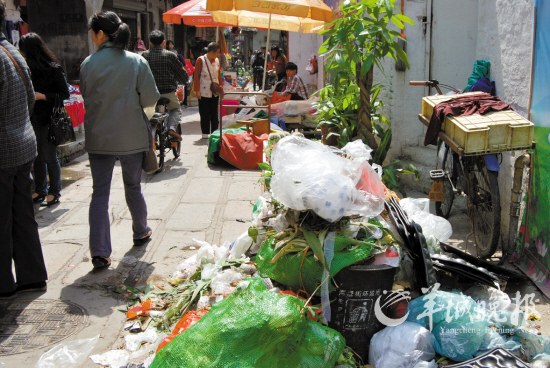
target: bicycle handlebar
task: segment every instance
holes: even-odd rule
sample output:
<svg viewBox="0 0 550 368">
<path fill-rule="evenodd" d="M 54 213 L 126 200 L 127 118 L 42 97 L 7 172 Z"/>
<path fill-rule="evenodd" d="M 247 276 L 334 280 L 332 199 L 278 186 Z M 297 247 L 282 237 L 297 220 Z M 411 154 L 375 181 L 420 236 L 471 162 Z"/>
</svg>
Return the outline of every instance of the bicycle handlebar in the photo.
<svg viewBox="0 0 550 368">
<path fill-rule="evenodd" d="M 439 94 L 443 94 L 440 88 L 441 87 L 443 87 L 455 93 L 461 93 L 461 91 L 454 87 L 449 85 L 443 84 L 436 80 L 429 80 L 425 81 L 409 81 L 409 85 L 414 86 L 424 86 L 432 88 L 435 88 L 438 93 Z"/>
<path fill-rule="evenodd" d="M 409 81 L 409 85 L 414 86 L 429 86 L 431 85 L 430 81 Z"/>
</svg>

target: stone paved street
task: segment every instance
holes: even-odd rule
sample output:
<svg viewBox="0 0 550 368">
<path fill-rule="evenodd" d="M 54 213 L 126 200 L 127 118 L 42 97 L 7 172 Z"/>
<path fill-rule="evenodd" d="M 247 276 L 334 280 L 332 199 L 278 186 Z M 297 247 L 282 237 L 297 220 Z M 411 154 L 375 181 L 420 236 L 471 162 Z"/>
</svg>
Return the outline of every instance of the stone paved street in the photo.
<svg viewBox="0 0 550 368">
<path fill-rule="evenodd" d="M 88 320 L 78 329 L 64 332 L 69 335 L 63 342 L 92 337 L 100 333 L 101 338 L 94 349 L 94 353 L 101 353 L 121 346 L 123 342 L 120 338 L 126 316 L 119 309 L 125 310 L 126 306 L 121 296 L 113 291 L 120 286 L 144 286 L 148 280 L 168 277 L 178 264 L 192 252 L 188 248 L 194 238 L 215 244 L 235 238 L 247 229 L 252 203 L 261 192 L 258 171 L 247 172 L 208 166 L 206 160 L 207 140 L 200 140 L 199 117 L 197 107 L 183 110 L 183 131 L 182 154 L 176 161 L 169 152 L 164 172 L 153 176 L 143 175 L 142 187 L 148 206 L 150 226 L 153 230 L 152 240 L 144 249 L 132 247 L 131 219 L 125 201 L 120 167 L 115 168 L 110 199 L 111 231 L 113 245 L 112 266 L 106 271 L 93 274 L 88 247 L 88 211 L 92 190 L 92 183 L 87 155 L 83 155 L 63 168 L 65 187 L 62 192 L 61 204 L 50 208 L 37 208 L 36 218 L 38 223 L 49 275 L 48 292 L 42 295 L 33 296 L 42 300 L 61 300 L 74 303 L 84 308 L 89 315 Z M 41 354 L 54 346 L 50 345 L 22 354 L 0 356 L 0 366 L 34 366 Z M 28 294 L 17 298 L 28 300 L 34 294 Z M 85 366 L 95 366 L 89 358 Z"/>
</svg>

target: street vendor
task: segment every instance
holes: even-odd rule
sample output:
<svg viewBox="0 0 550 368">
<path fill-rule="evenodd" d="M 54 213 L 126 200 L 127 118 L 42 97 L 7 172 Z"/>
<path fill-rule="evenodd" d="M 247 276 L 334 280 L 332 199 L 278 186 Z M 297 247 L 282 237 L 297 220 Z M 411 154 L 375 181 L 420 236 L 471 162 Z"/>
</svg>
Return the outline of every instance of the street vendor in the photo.
<svg viewBox="0 0 550 368">
<path fill-rule="evenodd" d="M 306 86 L 301 77 L 297 74 L 298 68 L 296 64 L 292 62 L 288 62 L 285 67 L 286 74 L 287 78 L 287 86 L 283 93 L 285 95 L 290 95 L 292 100 L 306 100 L 309 98 Z"/>
</svg>

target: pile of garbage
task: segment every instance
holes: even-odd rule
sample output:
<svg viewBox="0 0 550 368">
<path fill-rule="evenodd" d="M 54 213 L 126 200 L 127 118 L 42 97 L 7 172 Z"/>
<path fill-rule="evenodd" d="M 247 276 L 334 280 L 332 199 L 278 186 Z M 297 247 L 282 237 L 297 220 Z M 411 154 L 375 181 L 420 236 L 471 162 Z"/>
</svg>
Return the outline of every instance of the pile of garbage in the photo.
<svg viewBox="0 0 550 368">
<path fill-rule="evenodd" d="M 486 285 L 474 287 L 464 293 L 439 291 L 434 269 L 445 269 L 448 259 L 440 254 L 439 242 L 450 238 L 452 230 L 448 221 L 429 214 L 426 200 L 402 200 L 401 205 L 389 197 L 381 180 L 381 168 L 370 166 L 370 151 L 362 142 L 352 142 L 340 151 L 295 135 L 283 136 L 270 140 L 270 163 L 263 166 L 267 190 L 253 205 L 251 227 L 235 240 L 218 246 L 195 240 L 197 252 L 177 266 L 170 278 L 149 288 L 127 312 L 125 348 L 90 356 L 95 363 L 112 367 L 295 367 L 360 367 L 368 362 L 375 367 L 437 367 L 440 356 L 459 363 L 482 356 L 486 359 L 517 359 L 509 351 L 529 361 L 548 359 L 550 339 L 537 335 L 529 324 L 530 311 L 520 312 L 522 300 L 512 301 L 504 292 Z M 344 274 L 358 268 L 385 271 L 363 280 Z M 409 290 L 391 291 L 394 282 Z M 421 296 L 409 301 L 414 292 Z"/>
</svg>

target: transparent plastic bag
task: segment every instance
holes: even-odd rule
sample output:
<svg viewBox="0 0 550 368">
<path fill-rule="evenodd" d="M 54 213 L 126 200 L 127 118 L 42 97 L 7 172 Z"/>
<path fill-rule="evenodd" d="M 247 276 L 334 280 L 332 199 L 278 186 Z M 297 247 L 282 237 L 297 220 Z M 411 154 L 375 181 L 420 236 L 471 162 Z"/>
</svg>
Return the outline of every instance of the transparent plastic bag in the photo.
<svg viewBox="0 0 550 368">
<path fill-rule="evenodd" d="M 287 207 L 296 210 L 312 210 L 321 217 L 331 222 L 336 222 L 344 216 L 355 215 L 361 215 L 365 217 L 374 217 L 381 213 L 384 207 L 384 187 L 378 175 L 366 161 L 352 160 L 337 155 L 334 150 L 326 146 L 299 136 L 289 136 L 280 140 L 272 154 L 272 166 L 275 174 L 271 180 L 271 188 L 273 197 Z"/>
<path fill-rule="evenodd" d="M 440 242 L 446 242 L 452 234 L 452 227 L 449 221 L 444 218 L 429 213 L 429 198 L 405 198 L 400 201 L 401 206 L 407 214 L 409 218 L 420 225 L 423 233 L 426 238 L 433 237 Z"/>
<path fill-rule="evenodd" d="M 373 150 L 365 144 L 360 139 L 347 143 L 342 149 L 342 151 L 350 155 L 353 160 L 367 161 L 371 159 L 371 154 Z"/>
<path fill-rule="evenodd" d="M 85 361 L 93 349 L 99 338 L 99 335 L 86 339 L 80 339 L 57 345 L 41 355 L 35 367 L 38 368 L 69 368 L 79 366 Z"/>
<path fill-rule="evenodd" d="M 427 329 L 416 323 L 410 322 L 406 322 L 393 327 L 387 327 L 375 334 L 370 341 L 369 356 L 369 364 L 377 368 L 411 368 L 418 367 L 420 363 L 423 363 L 422 367 L 437 367 L 437 365 L 430 365 L 430 361 L 435 357 L 434 343 L 434 339 L 432 335 Z"/>
</svg>

